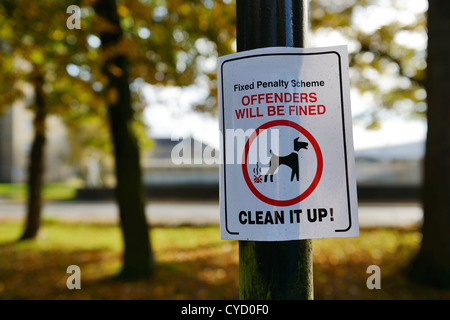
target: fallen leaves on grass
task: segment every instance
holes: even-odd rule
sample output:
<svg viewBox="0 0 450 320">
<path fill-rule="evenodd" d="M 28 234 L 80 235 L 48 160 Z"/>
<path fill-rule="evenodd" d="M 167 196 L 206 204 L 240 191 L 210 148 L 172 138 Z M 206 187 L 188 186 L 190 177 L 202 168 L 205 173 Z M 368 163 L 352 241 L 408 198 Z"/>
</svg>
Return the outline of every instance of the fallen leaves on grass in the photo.
<svg viewBox="0 0 450 320">
<path fill-rule="evenodd" d="M 155 228 L 151 230 L 153 248 L 158 264 L 155 274 L 151 278 L 130 282 L 119 281 L 115 277 L 121 266 L 121 250 L 117 242 L 121 234 L 116 226 L 74 225 L 54 222 L 43 227 L 46 237 L 25 243 L 12 242 L 12 233 L 2 231 L 18 228 L 12 221 L 0 227 L 0 275 L 0 299 L 210 299 L 238 299 L 238 242 L 220 240 L 218 227 L 192 228 Z M 421 233 L 416 230 L 363 229 L 359 238 L 313 240 L 314 282 L 314 299 L 450 299 L 450 291 L 439 290 L 411 283 L 407 276 L 407 267 L 419 248 Z M 78 265 L 81 270 L 81 290 L 69 290 L 65 283 L 69 276 L 66 272 L 68 265 Z M 381 272 L 381 290 L 369 290 L 365 284 L 369 276 L 366 272 L 369 265 L 379 265 Z"/>
</svg>

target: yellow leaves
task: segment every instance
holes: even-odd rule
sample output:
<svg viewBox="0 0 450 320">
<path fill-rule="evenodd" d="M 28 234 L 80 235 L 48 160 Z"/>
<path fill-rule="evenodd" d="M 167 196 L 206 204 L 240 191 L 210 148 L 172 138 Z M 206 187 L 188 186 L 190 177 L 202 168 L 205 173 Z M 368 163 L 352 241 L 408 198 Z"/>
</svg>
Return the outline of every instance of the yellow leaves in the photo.
<svg viewBox="0 0 450 320">
<path fill-rule="evenodd" d="M 138 55 L 139 46 L 134 41 L 126 37 L 122 37 L 114 46 L 103 47 L 98 56 L 102 61 L 105 61 L 114 57 L 114 56 L 121 55 L 126 56 L 132 63 L 134 58 Z"/>
<path fill-rule="evenodd" d="M 361 230 L 361 235 L 357 238 L 329 239 L 318 239 L 313 241 L 314 281 L 316 290 L 315 295 L 317 299 L 374 299 L 394 297 L 404 293 L 388 290 L 388 286 L 398 286 L 398 281 L 403 281 L 407 283 L 406 274 L 402 274 L 405 266 L 415 253 L 419 245 L 420 233 L 414 230 L 400 230 L 375 229 L 371 230 Z M 382 282 L 382 287 L 385 291 L 379 292 L 368 290 L 366 286 L 367 275 L 366 270 L 369 265 L 376 265 L 381 268 Z M 386 279 L 394 274 L 396 279 L 388 283 Z"/>
<path fill-rule="evenodd" d="M 222 280 L 226 277 L 226 273 L 225 269 L 221 268 L 206 268 L 202 270 L 201 270 L 198 275 L 200 279 L 210 283 L 215 283 Z"/>
<path fill-rule="evenodd" d="M 191 10 L 191 6 L 187 3 L 183 3 L 183 4 L 179 6 L 177 11 L 178 11 L 179 14 L 185 16 L 190 14 Z"/>
<path fill-rule="evenodd" d="M 202 31 L 206 31 L 208 29 L 209 25 L 208 21 L 204 19 L 200 19 L 198 22 L 198 28 Z"/>
<path fill-rule="evenodd" d="M 108 71 L 113 75 L 116 77 L 118 77 L 122 76 L 123 72 L 123 70 L 116 65 L 112 63 L 111 63 L 109 64 L 108 65 Z"/>
<path fill-rule="evenodd" d="M 92 28 L 97 34 L 108 33 L 118 33 L 120 32 L 119 28 L 115 24 L 111 23 L 107 20 L 101 16 L 97 15 L 94 17 L 96 18 L 95 23 L 92 27 Z"/>
<path fill-rule="evenodd" d="M 51 35 L 54 40 L 59 41 L 64 39 L 65 35 L 65 34 L 61 29 L 57 29 L 53 31 Z"/>
<path fill-rule="evenodd" d="M 113 104 L 117 103 L 119 97 L 119 93 L 117 89 L 112 87 L 107 90 L 107 100 L 109 104 Z"/>
<path fill-rule="evenodd" d="M 117 10 L 117 11 L 119 15 L 119 16 L 124 17 L 128 16 L 130 14 L 129 11 L 127 7 L 123 5 L 118 5 Z"/>
<path fill-rule="evenodd" d="M 136 42 L 131 39 L 127 37 L 123 37 L 119 42 L 116 47 L 116 52 L 119 54 L 125 55 L 126 56 L 130 59 L 137 58 L 139 55 L 139 46 Z"/>
<path fill-rule="evenodd" d="M 30 59 L 33 64 L 35 64 L 39 65 L 44 63 L 45 57 L 43 53 L 40 49 L 36 48 L 35 48 L 31 51 L 30 58 Z"/>
</svg>

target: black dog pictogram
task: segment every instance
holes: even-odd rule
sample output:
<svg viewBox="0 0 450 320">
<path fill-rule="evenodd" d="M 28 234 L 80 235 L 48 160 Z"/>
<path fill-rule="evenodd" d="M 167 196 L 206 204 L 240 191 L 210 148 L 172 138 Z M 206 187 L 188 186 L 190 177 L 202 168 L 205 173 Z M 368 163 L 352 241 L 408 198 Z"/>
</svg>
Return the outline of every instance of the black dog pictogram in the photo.
<svg viewBox="0 0 450 320">
<path fill-rule="evenodd" d="M 307 149 L 309 143 L 299 141 L 299 138 L 294 139 L 294 152 L 291 153 L 285 156 L 281 156 L 273 154 L 271 149 L 270 152 L 271 155 L 270 160 L 270 166 L 267 172 L 264 177 L 264 182 L 268 182 L 267 181 L 268 176 L 270 176 L 270 182 L 273 182 L 273 175 L 279 166 L 285 165 L 291 168 L 291 176 L 290 181 L 293 181 L 294 177 L 296 177 L 296 180 L 299 181 L 299 159 L 298 154 L 301 149 Z"/>
</svg>

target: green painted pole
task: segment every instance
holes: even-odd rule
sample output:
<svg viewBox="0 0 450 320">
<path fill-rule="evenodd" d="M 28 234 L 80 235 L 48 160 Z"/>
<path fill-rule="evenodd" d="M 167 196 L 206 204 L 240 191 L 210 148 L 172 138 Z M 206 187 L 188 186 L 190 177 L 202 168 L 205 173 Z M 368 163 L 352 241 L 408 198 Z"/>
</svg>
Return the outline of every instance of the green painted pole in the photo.
<svg viewBox="0 0 450 320">
<path fill-rule="evenodd" d="M 296 240 L 294 241 L 269 242 L 239 241 L 239 289 L 240 299 L 248 300 L 261 299 L 290 300 L 295 299 L 313 300 L 312 244 L 312 240 Z M 259 48 L 276 46 L 297 47 L 306 47 L 306 38 L 308 21 L 307 16 L 307 0 L 236 0 L 237 24 L 237 50 L 241 51 Z"/>
</svg>

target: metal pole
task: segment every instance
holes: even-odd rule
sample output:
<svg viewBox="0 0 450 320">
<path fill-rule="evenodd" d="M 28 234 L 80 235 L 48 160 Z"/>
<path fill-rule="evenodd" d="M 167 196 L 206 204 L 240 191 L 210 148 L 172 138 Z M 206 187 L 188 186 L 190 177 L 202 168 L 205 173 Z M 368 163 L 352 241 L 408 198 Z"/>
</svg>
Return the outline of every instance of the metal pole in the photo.
<svg viewBox="0 0 450 320">
<path fill-rule="evenodd" d="M 239 241 L 239 283 L 240 299 L 313 299 L 312 250 L 312 240 L 298 240 L 294 241 L 270 242 Z M 241 51 L 265 47 L 281 46 L 292 47 L 305 47 L 307 30 L 307 0 L 236 0 L 237 26 L 237 50 Z"/>
</svg>

